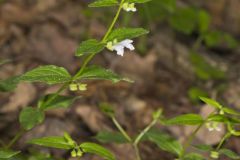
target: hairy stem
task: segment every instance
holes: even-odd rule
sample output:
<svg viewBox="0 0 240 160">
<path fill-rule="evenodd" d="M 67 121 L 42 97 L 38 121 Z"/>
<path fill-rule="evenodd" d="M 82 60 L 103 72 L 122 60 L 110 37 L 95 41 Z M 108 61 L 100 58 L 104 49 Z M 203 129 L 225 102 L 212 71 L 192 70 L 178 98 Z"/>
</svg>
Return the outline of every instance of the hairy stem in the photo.
<svg viewBox="0 0 240 160">
<path fill-rule="evenodd" d="M 130 143 L 132 143 L 132 139 L 131 138 L 122 127 L 116 119 L 115 117 L 112 117 L 112 120 L 115 125 L 117 128 L 121 133 L 128 141 Z"/>
<path fill-rule="evenodd" d="M 142 132 L 138 135 L 134 142 L 134 146 L 135 144 L 137 146 L 140 141 L 147 132 L 158 122 L 158 119 L 154 119 Z"/>
<path fill-rule="evenodd" d="M 138 146 L 133 144 L 133 147 L 135 151 L 137 160 L 141 160 L 141 158 Z"/>
<path fill-rule="evenodd" d="M 232 134 L 228 132 L 226 135 L 225 133 L 225 135 L 221 140 L 216 149 L 218 152 L 219 148 L 220 150 L 221 148 L 224 143 L 231 135 Z"/>
<path fill-rule="evenodd" d="M 26 131 L 25 130 L 21 128 L 21 129 L 14 137 L 5 148 L 8 149 L 12 147 L 22 136 Z"/>
<path fill-rule="evenodd" d="M 181 154 L 180 158 L 184 157 L 186 151 L 191 144 L 193 140 L 198 132 L 205 124 L 208 120 L 210 116 L 211 116 L 216 112 L 214 111 L 212 112 L 211 112 L 203 122 L 197 126 L 197 127 L 188 138 L 184 144 L 183 146 L 183 150 Z"/>
<path fill-rule="evenodd" d="M 108 36 L 112 31 L 119 17 L 120 13 L 122 9 L 123 4 L 125 0 L 122 0 L 119 7 L 117 12 L 111 24 L 102 40 L 102 42 L 104 42 Z M 65 82 L 61 87 L 56 93 L 54 93 L 52 97 L 51 97 L 45 102 L 41 105 L 41 107 L 50 103 L 55 100 L 57 96 L 63 92 L 68 86 L 71 82 Z M 82 74 L 82 73 L 88 64 L 93 58 L 96 54 L 94 53 L 95 54 L 90 54 L 84 61 L 79 71 L 73 76 L 72 81 L 74 81 L 78 76 Z M 10 142 L 7 146 L 6 148 L 9 148 L 14 145 L 21 136 L 26 132 L 25 130 L 21 130 Z"/>
<path fill-rule="evenodd" d="M 119 6 L 118 10 L 113 20 L 106 33 L 102 40 L 102 42 L 105 42 L 106 38 L 108 37 L 115 25 L 119 17 L 121 11 L 124 3 L 125 1 L 126 0 L 121 0 L 121 2 Z"/>
</svg>

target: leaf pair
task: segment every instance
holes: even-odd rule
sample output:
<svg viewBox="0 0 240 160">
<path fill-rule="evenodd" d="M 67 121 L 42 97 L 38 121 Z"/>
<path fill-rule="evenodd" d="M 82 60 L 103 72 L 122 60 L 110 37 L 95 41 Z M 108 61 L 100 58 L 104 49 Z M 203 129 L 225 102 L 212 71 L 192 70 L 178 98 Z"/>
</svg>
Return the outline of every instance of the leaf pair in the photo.
<svg viewBox="0 0 240 160">
<path fill-rule="evenodd" d="M 90 4 L 89 3 L 89 7 L 104 7 L 115 6 L 119 5 L 119 4 L 118 0 L 96 0 L 96 1 Z M 145 3 L 150 1 L 152 0 L 125 0 L 125 2 L 132 3 Z"/>
<path fill-rule="evenodd" d="M 45 117 L 45 111 L 53 109 L 62 108 L 66 108 L 70 106 L 74 101 L 76 98 L 74 97 L 57 95 L 53 94 L 49 94 L 51 95 L 47 95 L 38 101 L 38 108 L 28 107 L 24 108 L 20 113 L 19 119 L 20 123 L 25 130 L 29 130 L 41 123 L 42 123 Z M 47 103 L 46 102 L 53 97 L 55 98 Z"/>
<path fill-rule="evenodd" d="M 100 52 L 105 48 L 106 42 L 112 41 L 115 39 L 119 42 L 123 41 L 122 40 L 135 38 L 137 37 L 148 33 L 148 31 L 144 29 L 140 28 L 121 28 L 119 29 L 113 30 L 108 36 L 104 42 L 100 42 L 97 40 L 93 39 L 87 40 L 81 43 L 77 50 L 75 55 L 77 56 L 81 56 L 91 54 L 95 54 Z"/>
<path fill-rule="evenodd" d="M 27 143 L 39 145 L 41 146 L 54 148 L 61 149 L 69 150 L 74 149 L 77 147 L 81 147 L 80 148 L 83 152 L 84 153 L 88 153 L 95 154 L 102 157 L 107 160 L 115 160 L 115 158 L 113 154 L 109 151 L 103 147 L 97 144 L 88 142 L 83 143 L 78 146 L 72 143 L 68 143 L 70 142 L 65 138 L 67 137 L 56 136 L 54 137 L 47 137 L 32 139 Z"/>
</svg>

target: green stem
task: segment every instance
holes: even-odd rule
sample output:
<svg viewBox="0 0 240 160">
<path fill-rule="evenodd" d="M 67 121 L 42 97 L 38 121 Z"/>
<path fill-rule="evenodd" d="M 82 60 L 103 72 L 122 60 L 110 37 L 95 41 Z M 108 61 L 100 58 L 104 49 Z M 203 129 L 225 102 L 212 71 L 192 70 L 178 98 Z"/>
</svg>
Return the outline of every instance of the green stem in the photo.
<svg viewBox="0 0 240 160">
<path fill-rule="evenodd" d="M 183 151 L 181 155 L 182 158 L 184 156 L 187 149 L 189 147 L 193 140 L 196 135 L 201 128 L 205 123 L 205 120 L 204 122 L 198 125 L 198 126 L 192 133 L 188 138 L 186 142 L 184 143 L 183 147 Z"/>
<path fill-rule="evenodd" d="M 219 151 L 219 148 L 220 150 L 223 144 L 231 135 L 232 134 L 228 132 L 226 135 L 225 133 L 225 135 L 221 140 L 216 149 L 216 151 Z"/>
<path fill-rule="evenodd" d="M 112 31 L 116 23 L 118 18 L 119 18 L 120 13 L 125 0 L 122 0 L 119 7 L 117 12 L 111 24 L 102 40 L 102 42 L 104 42 L 108 36 Z M 72 80 L 74 80 L 80 75 L 81 75 L 84 70 L 88 64 L 91 60 L 96 54 L 94 53 L 95 54 L 90 54 L 84 61 L 79 71 L 73 76 Z M 40 108 L 45 105 L 49 104 L 50 103 L 63 91 L 67 88 L 70 83 L 71 82 L 65 82 L 58 91 L 44 103 L 40 106 Z M 21 130 L 11 141 L 7 146 L 6 148 L 9 148 L 16 143 L 17 140 L 26 132 L 25 130 Z M 128 140 L 132 141 L 133 140 L 129 139 L 130 138 L 128 135 Z"/>
<path fill-rule="evenodd" d="M 8 149 L 12 147 L 22 136 L 26 131 L 23 129 L 21 129 L 14 137 L 9 143 L 6 147 L 6 149 Z"/>
<path fill-rule="evenodd" d="M 133 147 L 135 151 L 137 160 L 141 160 L 141 158 L 138 146 L 134 144 L 133 143 Z"/>
<path fill-rule="evenodd" d="M 142 132 L 138 135 L 134 142 L 134 146 L 135 144 L 137 146 L 140 141 L 147 132 L 158 122 L 158 119 L 154 119 Z"/>
<path fill-rule="evenodd" d="M 117 128 L 121 133 L 128 141 L 130 143 L 132 143 L 132 139 L 131 138 L 122 127 L 115 118 L 116 117 L 112 117 L 112 120 L 115 125 Z"/>
<path fill-rule="evenodd" d="M 64 90 L 68 87 L 69 83 L 70 82 L 68 82 L 64 83 L 61 87 L 61 88 L 57 89 L 59 90 L 53 94 L 46 102 L 42 103 L 42 106 L 41 104 L 40 108 L 44 106 L 49 104 L 50 103 Z"/>
<path fill-rule="evenodd" d="M 121 10 L 125 0 L 122 0 L 119 7 L 117 12 L 112 22 L 107 31 L 105 35 L 101 41 L 101 42 L 105 42 L 106 39 L 112 31 L 120 15 Z M 87 65 L 96 54 L 97 53 L 92 53 L 94 54 L 91 54 L 85 59 L 81 68 L 73 78 L 74 81 L 78 76 L 80 76 L 86 67 Z"/>
<path fill-rule="evenodd" d="M 185 153 L 187 149 L 191 144 L 194 138 L 198 132 L 204 125 L 208 120 L 210 116 L 211 116 L 216 112 L 214 111 L 210 113 L 204 121 L 200 124 L 198 126 L 192 133 L 188 138 L 184 144 L 183 146 L 183 150 L 180 156 L 180 160 L 183 156 L 184 158 Z"/>
<path fill-rule="evenodd" d="M 108 37 L 115 25 L 118 19 L 123 6 L 125 0 L 121 0 L 121 2 L 117 12 L 110 26 L 109 27 L 109 28 L 102 40 L 102 42 L 105 42 L 106 38 Z"/>
<path fill-rule="evenodd" d="M 203 35 L 200 35 L 193 45 L 192 50 L 193 51 L 195 52 L 199 49 L 204 37 Z"/>
</svg>

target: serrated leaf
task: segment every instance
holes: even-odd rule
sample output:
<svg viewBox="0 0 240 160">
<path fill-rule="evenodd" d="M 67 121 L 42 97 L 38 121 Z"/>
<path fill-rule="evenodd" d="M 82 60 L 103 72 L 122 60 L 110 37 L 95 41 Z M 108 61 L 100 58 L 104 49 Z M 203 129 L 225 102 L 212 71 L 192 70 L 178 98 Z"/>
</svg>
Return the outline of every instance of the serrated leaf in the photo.
<svg viewBox="0 0 240 160">
<path fill-rule="evenodd" d="M 20 81 L 19 76 L 13 76 L 15 77 L 11 77 L 5 80 L 0 80 L 0 92 L 8 92 L 14 90 L 17 86 Z"/>
<path fill-rule="evenodd" d="M 186 115 L 181 115 L 165 121 L 165 124 L 168 125 L 196 125 L 200 124 L 204 122 L 203 118 L 200 115 L 196 114 L 184 114 Z"/>
<path fill-rule="evenodd" d="M 66 138 L 59 136 L 54 136 L 50 137 L 44 137 L 40 138 L 32 139 L 29 141 L 28 142 L 28 143 L 42 146 L 47 147 L 62 149 L 68 150 L 71 149 L 75 147 L 74 144 L 69 143 L 66 139 Z"/>
<path fill-rule="evenodd" d="M 176 30 L 185 34 L 191 34 L 194 30 L 196 28 L 197 20 L 197 13 L 195 9 L 193 8 L 187 7 L 189 8 L 180 8 L 176 10 L 174 15 L 171 16 L 169 20 L 171 27 L 172 27 Z"/>
<path fill-rule="evenodd" d="M 47 95 L 40 99 L 38 103 L 38 108 L 41 110 L 47 110 L 61 108 L 66 108 L 70 107 L 73 102 L 78 98 L 70 96 L 65 96 L 57 95 L 51 102 L 46 104 L 46 102 L 54 96 L 56 95 L 54 94 L 50 94 L 48 95 Z"/>
<path fill-rule="evenodd" d="M 94 143 L 86 142 L 87 143 L 82 143 L 80 146 L 83 151 L 83 152 L 88 153 L 96 154 L 97 155 L 107 160 L 114 160 L 116 159 L 114 155 L 109 151 L 103 147 L 99 145 Z"/>
<path fill-rule="evenodd" d="M 124 78 L 116 74 L 110 70 L 102 68 L 98 66 L 93 66 L 89 67 L 85 68 L 85 69 L 78 77 L 77 76 L 75 80 L 82 79 L 98 79 L 109 80 L 113 82 L 114 83 L 116 83 L 120 81 L 133 82 L 127 78 Z"/>
<path fill-rule="evenodd" d="M 8 150 L 0 149 L 0 159 L 9 159 L 15 156 L 21 152 L 19 151 L 14 151 Z"/>
<path fill-rule="evenodd" d="M 202 155 L 195 153 L 190 153 L 186 155 L 185 155 L 183 159 L 184 160 L 205 160 L 205 159 Z"/>
<path fill-rule="evenodd" d="M 224 155 L 232 159 L 236 159 L 239 160 L 240 159 L 240 155 L 239 155 L 236 153 L 228 149 L 221 149 L 220 148 L 219 153 Z"/>
<path fill-rule="evenodd" d="M 23 81 L 34 82 L 41 82 L 49 84 L 54 84 L 63 83 L 67 82 L 71 80 L 71 76 L 65 68 L 52 65 L 47 65 L 45 66 L 41 66 L 30 71 L 26 73 L 22 76 L 19 78 Z"/>
<path fill-rule="evenodd" d="M 89 3 L 89 7 L 105 7 L 114 6 L 118 5 L 118 1 L 116 0 L 96 0 L 96 1 L 90 4 Z"/>
<path fill-rule="evenodd" d="M 94 39 L 90 39 L 90 40 L 85 41 L 81 43 L 79 47 L 78 47 L 76 52 L 75 55 L 77 56 L 81 56 L 89 54 L 99 53 L 100 52 L 104 49 L 105 45 L 104 43 L 98 42 L 98 41 Z"/>
<path fill-rule="evenodd" d="M 180 156 L 183 150 L 183 149 L 180 143 L 176 140 L 168 135 L 157 130 L 150 130 L 146 135 L 148 140 L 149 140 L 158 145 L 158 147 L 165 151 L 167 151 L 177 155 Z"/>
<path fill-rule="evenodd" d="M 124 143 L 128 143 L 128 140 L 119 132 L 115 132 L 101 131 L 103 132 L 99 132 L 95 137 L 97 140 L 103 143 L 120 143 L 118 144 Z"/>
<path fill-rule="evenodd" d="M 214 107 L 218 109 L 222 109 L 223 106 L 221 104 L 214 100 L 209 98 L 204 97 L 200 97 L 200 101 L 201 99 L 202 101 L 210 106 Z"/>
<path fill-rule="evenodd" d="M 120 29 L 116 29 L 111 32 L 109 36 L 108 36 L 106 41 L 113 41 L 115 39 L 120 42 L 121 41 L 126 39 L 130 39 L 138 37 L 145 34 L 149 33 L 150 32 L 142 28 L 118 28 Z"/>
<path fill-rule="evenodd" d="M 20 113 L 19 119 L 20 123 L 24 129 L 29 130 L 33 128 L 35 126 L 41 123 L 44 119 L 44 113 L 41 111 L 35 108 L 29 107 L 27 107 L 23 109 Z"/>
<path fill-rule="evenodd" d="M 126 2 L 131 3 L 144 3 L 152 1 L 153 0 L 126 0 Z"/>
</svg>

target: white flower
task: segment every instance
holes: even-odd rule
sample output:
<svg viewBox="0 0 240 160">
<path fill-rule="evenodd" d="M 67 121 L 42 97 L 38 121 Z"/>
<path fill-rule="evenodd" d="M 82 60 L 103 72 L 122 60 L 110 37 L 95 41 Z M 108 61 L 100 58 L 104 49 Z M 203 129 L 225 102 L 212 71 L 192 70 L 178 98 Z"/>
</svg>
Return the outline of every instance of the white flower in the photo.
<svg viewBox="0 0 240 160">
<path fill-rule="evenodd" d="M 128 12 L 133 11 L 131 12 L 136 12 L 137 10 L 135 6 L 135 3 L 127 3 L 127 2 L 123 4 L 123 9 Z"/>
<path fill-rule="evenodd" d="M 115 51 L 113 50 L 117 51 L 117 54 L 121 56 L 125 55 L 124 54 L 124 48 L 127 48 L 132 51 L 133 50 L 135 49 L 132 43 L 133 43 L 133 40 L 128 39 L 124 40 L 118 43 L 115 39 L 113 42 L 108 42 L 107 44 L 107 48 L 112 51 Z"/>
<path fill-rule="evenodd" d="M 214 131 L 219 131 L 217 132 L 221 131 L 221 127 L 220 127 L 218 122 L 210 122 L 206 123 L 206 126 L 210 132 L 216 130 Z"/>
</svg>

